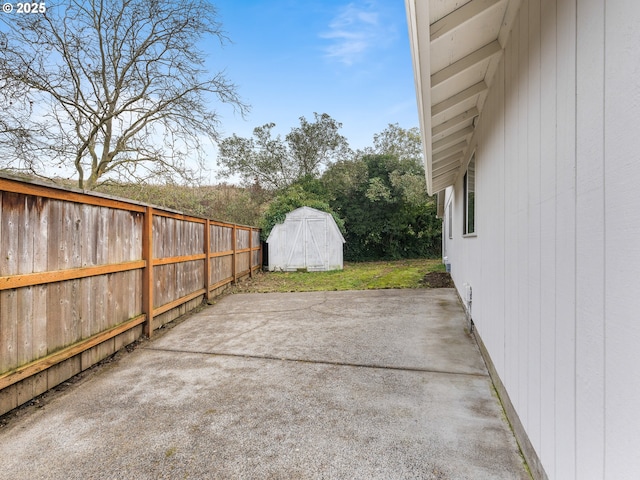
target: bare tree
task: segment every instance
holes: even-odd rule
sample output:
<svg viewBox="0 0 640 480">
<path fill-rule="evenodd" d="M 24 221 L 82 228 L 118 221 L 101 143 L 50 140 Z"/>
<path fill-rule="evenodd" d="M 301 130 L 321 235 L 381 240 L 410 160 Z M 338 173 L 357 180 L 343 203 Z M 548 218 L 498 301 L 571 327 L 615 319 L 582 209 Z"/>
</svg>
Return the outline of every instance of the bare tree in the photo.
<svg viewBox="0 0 640 480">
<path fill-rule="evenodd" d="M 76 170 L 79 188 L 91 189 L 108 179 L 146 180 L 160 176 L 192 180 L 203 165 L 203 139 L 217 140 L 220 117 L 211 104 L 215 101 L 229 104 L 243 115 L 248 108 L 237 95 L 236 87 L 220 72 L 212 75 L 205 70 L 205 54 L 197 46 L 213 39 L 223 44 L 226 40 L 214 6 L 205 0 L 69 0 L 56 6 L 47 3 L 45 12 L 25 14 L 3 14 L 0 20 L 6 26 L 0 30 L 0 109 L 4 112 L 0 128 L 0 158 L 7 166 L 41 175 L 55 166 Z"/>
</svg>

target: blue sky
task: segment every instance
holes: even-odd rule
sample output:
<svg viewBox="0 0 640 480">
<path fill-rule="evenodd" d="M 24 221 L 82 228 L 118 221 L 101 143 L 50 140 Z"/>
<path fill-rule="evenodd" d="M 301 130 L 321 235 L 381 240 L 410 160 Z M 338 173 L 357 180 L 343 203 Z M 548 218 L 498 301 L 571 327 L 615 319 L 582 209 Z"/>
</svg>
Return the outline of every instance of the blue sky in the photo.
<svg viewBox="0 0 640 480">
<path fill-rule="evenodd" d="M 224 69 L 230 80 L 237 84 L 239 93 L 245 102 L 251 105 L 251 111 L 245 120 L 224 107 L 218 109 L 222 116 L 222 130 L 225 137 L 234 133 L 243 137 L 250 137 L 254 127 L 270 122 L 276 123 L 274 132 L 284 136 L 299 123 L 300 115 L 313 121 L 313 112 L 326 113 L 343 124 L 342 133 L 354 149 L 372 145 L 373 135 L 383 130 L 390 123 L 396 123 L 405 128 L 418 127 L 416 101 L 404 2 L 400 0 L 342 1 L 334 0 L 212 0 L 218 9 L 223 28 L 232 42 L 221 48 L 213 47 L 208 64 L 212 71 Z"/>
<path fill-rule="evenodd" d="M 404 2 L 398 0 L 210 0 L 217 8 L 222 27 L 230 41 L 222 46 L 216 41 L 202 47 L 208 55 L 206 67 L 213 74 L 223 70 L 231 81 L 237 85 L 239 96 L 252 108 L 244 120 L 229 107 L 218 103 L 213 105 L 221 117 L 221 137 L 235 135 L 251 137 L 254 128 L 273 121 L 277 125 L 272 132 L 283 136 L 299 124 L 299 116 L 313 122 L 313 112 L 326 113 L 343 124 L 341 132 L 354 150 L 372 146 L 374 134 L 381 132 L 391 123 L 397 123 L 405 129 L 419 126 Z M 204 179 L 216 184 L 216 148 L 212 144 L 206 150 L 209 171 L 204 174 Z"/>
</svg>

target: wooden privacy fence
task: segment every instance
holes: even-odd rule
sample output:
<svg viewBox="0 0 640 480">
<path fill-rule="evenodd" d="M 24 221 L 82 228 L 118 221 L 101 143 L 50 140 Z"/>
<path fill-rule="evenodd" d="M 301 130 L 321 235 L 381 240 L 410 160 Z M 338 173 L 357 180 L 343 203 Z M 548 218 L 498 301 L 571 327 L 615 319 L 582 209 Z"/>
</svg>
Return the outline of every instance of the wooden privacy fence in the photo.
<svg viewBox="0 0 640 480">
<path fill-rule="evenodd" d="M 0 415 L 31 399 L 110 355 L 145 334 L 151 336 L 154 330 L 199 305 L 242 277 L 248 276 L 261 267 L 262 257 L 259 229 L 194 217 L 124 200 L 66 190 L 0 177 Z"/>
</svg>

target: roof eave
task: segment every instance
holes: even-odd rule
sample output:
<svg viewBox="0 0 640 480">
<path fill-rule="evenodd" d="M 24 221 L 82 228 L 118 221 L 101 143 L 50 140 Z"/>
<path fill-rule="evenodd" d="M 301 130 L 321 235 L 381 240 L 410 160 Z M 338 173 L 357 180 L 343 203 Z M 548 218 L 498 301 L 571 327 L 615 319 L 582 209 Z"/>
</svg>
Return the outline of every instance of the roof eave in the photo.
<svg viewBox="0 0 640 480">
<path fill-rule="evenodd" d="M 417 102 L 425 165 L 425 173 L 428 193 L 433 196 L 434 192 L 433 177 L 431 119 L 431 84 L 430 61 L 430 38 L 429 3 L 423 0 L 405 0 L 411 52 L 414 74 Z"/>
<path fill-rule="evenodd" d="M 477 137 L 476 128 L 480 120 L 485 101 L 491 89 L 494 76 L 504 52 L 504 48 L 521 4 L 521 0 L 440 0 L 431 4 L 430 0 L 405 0 L 420 127 L 422 134 L 427 190 L 431 196 L 454 184 L 464 173 L 476 147 Z"/>
</svg>

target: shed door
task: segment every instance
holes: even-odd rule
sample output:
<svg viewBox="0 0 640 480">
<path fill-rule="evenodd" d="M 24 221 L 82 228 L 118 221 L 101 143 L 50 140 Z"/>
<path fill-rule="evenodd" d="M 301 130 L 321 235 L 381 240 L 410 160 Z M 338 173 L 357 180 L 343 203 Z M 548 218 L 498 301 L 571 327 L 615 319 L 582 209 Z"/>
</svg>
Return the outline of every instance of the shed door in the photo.
<svg viewBox="0 0 640 480">
<path fill-rule="evenodd" d="M 317 269 L 325 269 L 327 255 L 326 240 L 326 219 L 314 219 L 306 218 L 304 219 L 297 219 L 290 222 L 287 228 L 288 249 L 287 256 L 287 268 L 292 269 L 300 268 Z"/>
</svg>

